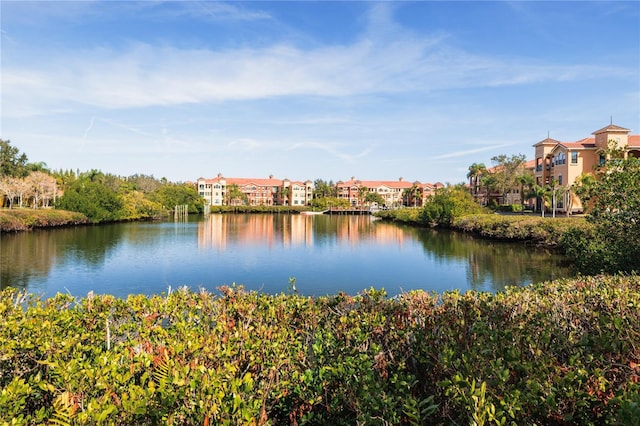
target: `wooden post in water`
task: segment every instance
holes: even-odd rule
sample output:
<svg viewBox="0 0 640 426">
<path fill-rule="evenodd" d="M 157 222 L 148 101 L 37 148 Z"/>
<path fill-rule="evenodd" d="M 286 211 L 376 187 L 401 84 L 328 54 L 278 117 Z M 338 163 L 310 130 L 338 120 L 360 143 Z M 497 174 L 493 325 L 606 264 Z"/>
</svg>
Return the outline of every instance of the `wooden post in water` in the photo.
<svg viewBox="0 0 640 426">
<path fill-rule="evenodd" d="M 188 215 L 188 205 L 184 204 L 186 205 L 176 205 L 174 209 L 174 219 L 186 219 Z"/>
</svg>

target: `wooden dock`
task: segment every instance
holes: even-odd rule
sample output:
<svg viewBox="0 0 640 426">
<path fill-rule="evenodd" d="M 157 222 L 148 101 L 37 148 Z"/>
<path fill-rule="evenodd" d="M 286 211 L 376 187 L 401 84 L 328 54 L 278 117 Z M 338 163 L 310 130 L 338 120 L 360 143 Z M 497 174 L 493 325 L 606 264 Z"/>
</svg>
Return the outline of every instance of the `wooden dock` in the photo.
<svg viewBox="0 0 640 426">
<path fill-rule="evenodd" d="M 372 211 L 368 208 L 345 208 L 331 207 L 324 213 L 331 215 L 371 215 Z"/>
</svg>

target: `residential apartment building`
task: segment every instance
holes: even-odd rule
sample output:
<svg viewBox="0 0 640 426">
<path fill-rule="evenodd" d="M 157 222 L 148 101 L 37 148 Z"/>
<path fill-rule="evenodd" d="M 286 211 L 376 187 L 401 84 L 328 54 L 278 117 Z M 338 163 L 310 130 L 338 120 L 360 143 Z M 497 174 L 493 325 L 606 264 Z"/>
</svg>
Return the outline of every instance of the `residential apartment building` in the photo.
<svg viewBox="0 0 640 426">
<path fill-rule="evenodd" d="M 219 174 L 213 179 L 198 178 L 196 185 L 199 195 L 205 199 L 209 205 L 218 206 L 231 204 L 240 201 L 230 199 L 229 190 L 233 185 L 237 186 L 238 190 L 245 195 L 247 204 L 254 206 L 268 206 L 279 205 L 304 206 L 309 204 L 313 195 L 313 183 L 309 180 L 303 182 L 286 179 L 282 180 L 270 176 L 266 179 L 262 178 L 227 178 Z"/>
<path fill-rule="evenodd" d="M 422 206 L 427 197 L 433 194 L 437 188 L 443 187 L 443 183 L 430 184 L 417 181 L 413 182 L 405 181 L 401 178 L 396 181 L 387 181 L 359 180 L 352 177 L 347 181 L 338 181 L 336 184 L 338 198 L 346 199 L 352 207 L 357 207 L 361 206 L 365 203 L 360 194 L 364 191 L 376 193 L 384 199 L 384 206 L 388 207 L 409 206 Z"/>
<path fill-rule="evenodd" d="M 219 174 L 214 178 L 199 178 L 196 183 L 196 187 L 200 196 L 204 198 L 208 204 L 213 206 L 230 205 L 234 203 L 244 203 L 244 201 L 231 199 L 229 190 L 235 185 L 244 196 L 248 205 L 257 206 L 273 206 L 277 205 L 300 206 L 309 205 L 313 197 L 314 186 L 312 181 L 293 181 L 288 179 L 280 180 L 270 176 L 266 179 L 262 178 L 228 178 Z M 340 181 L 336 183 L 338 197 L 348 200 L 351 207 L 361 207 L 365 204 L 361 195 L 363 191 L 378 193 L 384 200 L 384 206 L 388 207 L 409 206 L 422 206 L 427 197 L 432 196 L 436 189 L 444 186 L 441 182 L 436 184 L 404 181 L 401 177 L 398 181 L 366 181 L 358 180 L 353 177 L 347 182 Z"/>
<path fill-rule="evenodd" d="M 542 186 L 555 184 L 560 187 L 570 188 L 581 175 L 591 173 L 598 167 L 604 165 L 609 142 L 613 143 L 617 147 L 624 150 L 626 155 L 640 158 L 640 135 L 631 135 L 629 129 L 612 124 L 591 133 L 594 137 L 589 137 L 573 142 L 560 142 L 549 137 L 533 145 L 535 149 L 535 167 L 534 171 L 536 184 Z M 564 191 L 556 207 L 559 211 L 579 212 L 583 210 L 582 204 L 572 191 Z"/>
</svg>

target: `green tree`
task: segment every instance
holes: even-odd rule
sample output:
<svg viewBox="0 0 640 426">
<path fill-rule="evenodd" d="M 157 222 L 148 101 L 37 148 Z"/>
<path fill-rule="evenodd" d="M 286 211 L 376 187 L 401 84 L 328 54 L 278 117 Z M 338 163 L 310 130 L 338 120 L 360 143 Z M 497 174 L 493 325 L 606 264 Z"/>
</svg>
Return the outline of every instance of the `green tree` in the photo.
<svg viewBox="0 0 640 426">
<path fill-rule="evenodd" d="M 540 207 L 542 217 L 546 216 L 545 215 L 545 210 L 547 202 L 549 198 L 549 193 L 548 189 L 544 186 L 534 184 L 530 191 L 530 195 L 536 198 L 537 203 Z"/>
<path fill-rule="evenodd" d="M 345 199 L 336 197 L 323 197 L 319 198 L 315 198 L 311 200 L 311 205 L 314 209 L 316 208 L 321 210 L 325 210 L 332 207 L 347 208 L 349 207 L 349 201 Z"/>
<path fill-rule="evenodd" d="M 203 211 L 204 201 L 193 186 L 186 184 L 181 184 L 167 183 L 149 194 L 148 195 L 148 199 L 162 206 L 164 210 L 170 210 L 179 205 L 188 205 L 188 209 L 189 213 L 200 213 Z"/>
<path fill-rule="evenodd" d="M 337 188 L 333 181 L 325 181 L 321 179 L 316 179 L 314 182 L 314 186 L 313 197 L 316 198 L 333 197 L 337 197 Z"/>
<path fill-rule="evenodd" d="M 232 184 L 227 186 L 225 195 L 225 199 L 226 205 L 237 205 L 242 204 L 246 205 L 248 203 L 248 199 L 247 194 L 241 191 L 237 184 Z"/>
<path fill-rule="evenodd" d="M 419 187 L 414 183 L 411 187 L 404 190 L 403 193 L 403 198 L 406 206 L 410 206 L 412 203 L 414 207 L 416 207 L 418 202 L 420 191 L 419 192 Z"/>
<path fill-rule="evenodd" d="M 99 174 L 89 174 L 79 178 L 69 185 L 62 196 L 55 203 L 55 208 L 83 213 L 93 222 L 102 222 L 119 220 L 123 218 L 121 210 L 123 206 L 122 200 L 118 194 L 104 185 L 99 180 L 93 179 Z"/>
<path fill-rule="evenodd" d="M 462 185 L 448 186 L 436 190 L 435 194 L 427 199 L 420 215 L 420 220 L 426 224 L 431 226 L 435 225 L 448 226 L 452 223 L 454 219 L 471 214 L 480 214 L 485 212 L 485 209 L 480 206 L 466 188 Z"/>
<path fill-rule="evenodd" d="M 162 183 L 151 175 L 138 174 L 134 174 L 134 175 L 127 177 L 126 180 L 129 183 L 133 185 L 133 189 L 139 190 L 146 194 L 154 191 L 158 189 L 162 186 Z"/>
<path fill-rule="evenodd" d="M 594 225 L 592 232 L 574 229 L 562 240 L 567 252 L 574 259 L 580 271 L 585 273 L 614 272 L 640 272 L 640 245 L 636 243 L 640 240 L 640 159 L 632 157 L 620 159 L 620 152 L 614 151 L 609 156 L 610 160 L 595 172 L 595 180 L 589 184 L 576 187 L 576 191 L 581 200 L 587 200 L 590 206 L 587 220 Z"/>
<path fill-rule="evenodd" d="M 376 203 L 380 206 L 384 205 L 385 204 L 385 200 L 379 193 L 375 192 L 368 192 L 365 198 L 365 202 L 369 205 L 372 203 Z"/>
<path fill-rule="evenodd" d="M 516 180 L 520 186 L 521 203 L 524 207 L 527 197 L 528 198 L 535 183 L 535 177 L 530 170 L 523 169 L 521 173 L 517 176 Z"/>
<path fill-rule="evenodd" d="M 48 174 L 52 173 L 51 172 L 48 168 L 46 163 L 44 162 L 35 162 L 33 163 L 27 163 L 25 167 L 28 172 L 44 172 Z"/>
<path fill-rule="evenodd" d="M 289 187 L 283 187 L 279 188 L 279 197 L 281 205 L 290 205 L 290 200 L 291 188 Z"/>
<path fill-rule="evenodd" d="M 593 188 L 597 181 L 595 176 L 591 173 L 583 173 L 578 177 L 574 183 L 573 188 L 574 191 L 580 200 L 582 204 L 584 211 L 590 211 L 592 207 L 591 200 L 591 194 L 594 194 Z"/>
<path fill-rule="evenodd" d="M 122 204 L 123 202 L 122 213 L 123 219 L 153 218 L 161 216 L 162 212 L 162 206 L 158 203 L 147 198 L 142 191 L 132 190 L 126 190 L 121 194 Z"/>
<path fill-rule="evenodd" d="M 495 166 L 491 174 L 493 178 L 491 189 L 499 194 L 502 198 L 503 202 L 506 202 L 506 197 L 508 192 L 519 187 L 518 178 L 522 173 L 523 167 L 527 157 L 523 154 L 508 156 L 503 154 L 501 155 L 495 156 L 491 159 Z"/>
<path fill-rule="evenodd" d="M 480 179 L 487 171 L 486 166 L 482 163 L 474 163 L 470 167 L 469 165 L 469 170 L 467 174 L 467 178 L 469 179 L 469 185 L 471 193 L 474 195 L 478 194 L 479 188 Z"/>
<path fill-rule="evenodd" d="M 28 160 L 26 154 L 20 152 L 17 147 L 11 146 L 11 142 L 8 140 L 4 140 L 0 139 L 0 177 L 4 176 L 25 177 L 28 173 L 26 167 Z"/>
<path fill-rule="evenodd" d="M 366 200 L 368 195 L 370 192 L 369 188 L 368 188 L 364 186 L 359 186 L 358 188 L 358 192 L 357 196 L 358 200 L 358 206 L 362 207 L 366 204 Z"/>
</svg>

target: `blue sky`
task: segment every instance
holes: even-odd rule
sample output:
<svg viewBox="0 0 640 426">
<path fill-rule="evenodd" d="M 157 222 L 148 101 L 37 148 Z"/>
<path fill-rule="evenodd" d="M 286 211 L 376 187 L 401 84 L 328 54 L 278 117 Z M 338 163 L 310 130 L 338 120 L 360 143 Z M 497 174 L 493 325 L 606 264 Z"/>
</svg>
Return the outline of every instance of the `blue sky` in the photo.
<svg viewBox="0 0 640 426">
<path fill-rule="evenodd" d="M 230 177 L 274 177 L 296 180 L 398 179 L 455 183 L 464 181 L 469 165 L 479 161 L 491 166 L 491 157 L 501 154 L 533 154 L 532 145 L 548 136 L 563 141 L 575 141 L 612 122 L 640 133 L 640 1 L 570 2 L 516 1 L 327 2 L 99 1 L 1 1 L 1 139 L 8 139 L 33 161 L 44 161 L 52 169 L 99 170 L 125 176 L 140 172 L 180 182 L 220 174 Z"/>
</svg>

